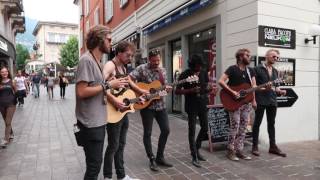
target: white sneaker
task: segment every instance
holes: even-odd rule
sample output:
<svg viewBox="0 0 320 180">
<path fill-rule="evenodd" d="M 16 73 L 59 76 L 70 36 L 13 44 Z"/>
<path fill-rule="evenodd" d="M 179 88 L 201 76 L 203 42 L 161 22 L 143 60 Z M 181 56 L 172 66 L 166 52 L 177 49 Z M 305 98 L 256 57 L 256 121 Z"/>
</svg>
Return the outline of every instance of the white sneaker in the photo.
<svg viewBox="0 0 320 180">
<path fill-rule="evenodd" d="M 141 179 L 132 178 L 129 176 L 127 174 L 124 178 L 120 179 L 117 180 L 139 180 Z"/>
<path fill-rule="evenodd" d="M 3 139 L 2 139 L 0 143 L 0 147 L 4 148 L 7 147 L 7 146 L 9 143 L 7 140 Z"/>
</svg>

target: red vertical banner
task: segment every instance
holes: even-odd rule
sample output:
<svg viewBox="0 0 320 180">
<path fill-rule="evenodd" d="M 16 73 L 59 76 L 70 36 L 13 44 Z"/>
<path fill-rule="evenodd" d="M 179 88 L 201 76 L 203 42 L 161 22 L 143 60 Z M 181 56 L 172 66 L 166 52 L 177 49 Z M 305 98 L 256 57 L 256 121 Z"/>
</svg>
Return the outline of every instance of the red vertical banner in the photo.
<svg viewBox="0 0 320 180">
<path fill-rule="evenodd" d="M 216 43 L 214 39 L 211 39 L 208 44 L 209 48 L 208 57 L 208 66 L 209 84 L 210 84 L 214 87 L 210 94 L 209 95 L 209 105 L 214 105 L 215 103 L 215 98 L 217 90 L 216 70 Z"/>
</svg>

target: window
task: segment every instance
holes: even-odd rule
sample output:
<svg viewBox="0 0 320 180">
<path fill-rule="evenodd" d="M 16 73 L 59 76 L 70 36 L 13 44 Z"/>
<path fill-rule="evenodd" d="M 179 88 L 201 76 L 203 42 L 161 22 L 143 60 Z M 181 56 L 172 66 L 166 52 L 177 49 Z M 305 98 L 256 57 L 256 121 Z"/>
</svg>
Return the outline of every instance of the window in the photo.
<svg viewBox="0 0 320 180">
<path fill-rule="evenodd" d="M 66 34 L 56 33 L 50 33 L 49 31 L 47 39 L 48 44 L 49 43 L 55 43 L 59 44 L 66 43 L 68 41 L 69 37 L 70 36 Z"/>
<path fill-rule="evenodd" d="M 105 18 L 106 22 L 110 21 L 113 16 L 113 0 L 105 0 L 105 13 L 106 11 L 105 16 Z"/>
<path fill-rule="evenodd" d="M 90 26 L 89 19 L 86 23 L 86 30 L 85 28 L 86 32 L 89 32 Z"/>
<path fill-rule="evenodd" d="M 123 8 L 128 2 L 128 0 L 120 0 L 120 8 Z"/>
<path fill-rule="evenodd" d="M 99 20 L 99 9 L 98 7 L 95 11 L 94 16 L 94 24 L 97 25 L 100 23 Z"/>
</svg>

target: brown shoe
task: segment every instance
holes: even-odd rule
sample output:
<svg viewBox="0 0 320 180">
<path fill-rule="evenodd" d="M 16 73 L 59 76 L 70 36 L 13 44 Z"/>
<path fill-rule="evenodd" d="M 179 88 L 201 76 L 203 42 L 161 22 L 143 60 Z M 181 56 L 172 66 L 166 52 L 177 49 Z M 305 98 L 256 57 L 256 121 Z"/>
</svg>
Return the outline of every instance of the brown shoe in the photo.
<svg viewBox="0 0 320 180">
<path fill-rule="evenodd" d="M 260 156 L 259 149 L 258 151 L 258 146 L 252 146 L 252 150 L 251 153 L 256 156 Z"/>
<path fill-rule="evenodd" d="M 228 150 L 227 154 L 227 158 L 233 161 L 239 161 L 239 158 L 237 157 L 235 152 L 231 150 Z"/>
<path fill-rule="evenodd" d="M 277 155 L 282 157 L 286 157 L 287 156 L 286 153 L 282 152 L 275 144 L 273 147 L 272 145 L 269 149 L 269 153 Z"/>
<path fill-rule="evenodd" d="M 252 158 L 250 156 L 246 155 L 241 151 L 237 151 L 236 156 L 240 158 L 241 159 L 247 160 L 251 160 Z"/>
</svg>

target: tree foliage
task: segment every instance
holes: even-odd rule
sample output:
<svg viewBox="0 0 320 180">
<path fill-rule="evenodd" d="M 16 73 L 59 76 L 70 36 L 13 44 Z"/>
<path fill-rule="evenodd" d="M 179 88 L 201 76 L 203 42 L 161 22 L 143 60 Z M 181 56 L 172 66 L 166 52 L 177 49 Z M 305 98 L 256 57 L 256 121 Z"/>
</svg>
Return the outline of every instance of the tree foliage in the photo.
<svg viewBox="0 0 320 180">
<path fill-rule="evenodd" d="M 30 57 L 27 47 L 21 44 L 17 44 L 16 47 L 16 68 L 19 70 L 24 70 L 26 63 L 26 59 L 29 59 Z"/>
<path fill-rule="evenodd" d="M 79 58 L 78 40 L 75 36 L 71 36 L 67 42 L 67 43 L 62 46 L 60 50 L 60 57 L 61 57 L 60 61 L 61 65 L 65 67 L 69 67 L 72 68 L 78 64 Z"/>
</svg>

